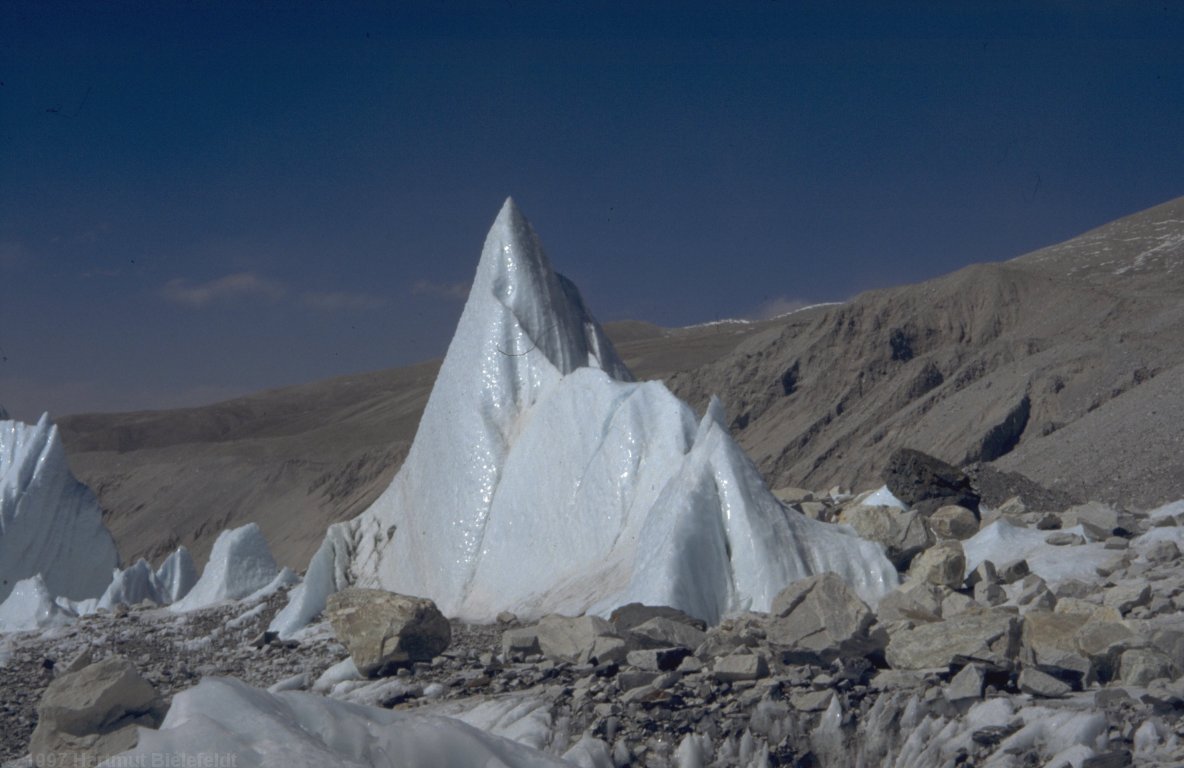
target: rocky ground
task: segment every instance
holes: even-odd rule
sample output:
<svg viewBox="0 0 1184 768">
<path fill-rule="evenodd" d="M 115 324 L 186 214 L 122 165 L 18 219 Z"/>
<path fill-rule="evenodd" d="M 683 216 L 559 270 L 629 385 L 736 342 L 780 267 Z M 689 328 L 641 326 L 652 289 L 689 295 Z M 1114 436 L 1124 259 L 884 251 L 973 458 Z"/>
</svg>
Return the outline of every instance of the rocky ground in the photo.
<svg viewBox="0 0 1184 768">
<path fill-rule="evenodd" d="M 902 572 L 902 584 L 871 610 L 838 578 L 826 574 L 790 585 L 767 613 L 740 614 L 710 629 L 672 609 L 625 606 L 608 619 L 551 617 L 527 626 L 508 615 L 496 626 L 406 620 L 396 629 L 377 602 L 347 623 L 331 603 L 328 619 L 289 643 L 263 632 L 285 595 L 183 614 L 144 605 L 89 617 L 50 632 L 11 635 L 0 641 L 0 761 L 25 756 L 37 719 L 37 704 L 50 682 L 84 665 L 77 657 L 125 656 L 165 700 L 207 676 L 232 676 L 272 690 L 303 690 L 374 706 L 463 715 L 484 702 L 518 702 L 546 724 L 529 743 L 557 755 L 588 735 L 613 765 L 895 765 L 1100 766 L 1184 764 L 1184 576 L 1179 543 L 1184 507 L 1152 518 L 1093 503 L 1047 512 L 1057 497 L 1011 498 L 979 519 L 969 508 L 947 503 L 978 491 L 958 472 L 914 456 L 897 462 L 922 483 L 894 482 L 909 512 L 863 500 L 783 488 L 780 496 L 800 513 L 846 523 L 883 544 Z M 1046 580 L 1037 574 L 1039 557 L 966 565 L 978 544 L 968 538 L 1000 518 L 1025 536 L 1042 538 L 1044 555 L 1092 564 L 1089 577 Z M 400 647 L 433 650 L 376 660 L 365 648 L 395 631 Z M 349 605 L 368 606 L 361 593 Z M 997 493 L 1007 478 L 992 478 Z"/>
</svg>

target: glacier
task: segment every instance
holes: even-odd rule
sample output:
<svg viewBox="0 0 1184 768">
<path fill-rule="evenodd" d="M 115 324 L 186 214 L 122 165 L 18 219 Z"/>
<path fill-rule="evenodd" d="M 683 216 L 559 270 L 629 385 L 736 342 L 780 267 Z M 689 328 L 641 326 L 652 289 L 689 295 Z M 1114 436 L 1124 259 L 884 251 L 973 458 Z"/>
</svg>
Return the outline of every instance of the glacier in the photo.
<svg viewBox="0 0 1184 768">
<path fill-rule="evenodd" d="M 41 574 L 44 589 L 51 595 L 76 600 L 99 597 L 110 581 L 112 571 L 119 563 L 114 539 L 102 522 L 100 506 L 93 493 L 71 474 L 57 428 L 44 413 L 35 426 L 12 420 L 0 420 L 0 603 L 4 602 L 19 582 Z"/>
<path fill-rule="evenodd" d="M 358 518 L 331 526 L 304 579 L 271 627 L 288 637 L 322 610 L 327 595 L 347 585 L 378 587 L 434 599 L 447 616 L 478 622 L 492 621 L 503 610 L 531 619 L 546 613 L 602 613 L 629 602 L 672 605 L 713 624 L 732 611 L 768 609 L 775 594 L 790 582 L 825 570 L 838 573 L 872 604 L 897 583 L 896 572 L 878 546 L 841 529 L 787 510 L 772 496 L 754 466 L 726 431 L 722 404 L 714 400 L 701 420 L 660 382 L 635 382 L 571 282 L 554 272 L 538 238 L 511 198 L 506 200 L 487 237 L 470 294 L 407 457 L 388 489 Z"/>
</svg>

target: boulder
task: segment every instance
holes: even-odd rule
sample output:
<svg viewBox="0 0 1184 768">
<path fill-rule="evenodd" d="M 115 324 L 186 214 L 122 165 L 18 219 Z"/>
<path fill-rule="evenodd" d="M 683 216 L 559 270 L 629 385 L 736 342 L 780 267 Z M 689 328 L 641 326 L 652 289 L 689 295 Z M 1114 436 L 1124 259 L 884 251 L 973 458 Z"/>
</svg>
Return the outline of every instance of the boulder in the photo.
<svg viewBox="0 0 1184 768">
<path fill-rule="evenodd" d="M 1096 501 L 1070 507 L 1061 514 L 1062 527 L 1069 528 L 1079 525 L 1095 540 L 1104 540 L 1113 534 L 1119 526 L 1119 512 L 1107 505 Z"/>
<path fill-rule="evenodd" d="M 430 599 L 402 595 L 378 589 L 348 588 L 330 596 L 325 611 L 339 640 L 347 647 L 360 675 L 372 677 L 402 666 L 408 666 L 418 661 L 429 661 L 443 652 L 451 643 L 451 628 L 449 623 Z"/>
<path fill-rule="evenodd" d="M 34 765 L 94 765 L 108 757 L 133 748 L 138 742 L 137 726 L 157 727 L 163 719 L 166 708 L 154 688 L 141 676 L 132 662 L 123 657 L 113 656 L 78 670 L 61 675 L 48 685 L 38 705 L 38 721 L 28 748 Z"/>
<path fill-rule="evenodd" d="M 1021 626 L 1019 618 L 1015 613 L 1002 609 L 988 609 L 978 612 L 969 612 L 935 623 L 922 624 L 911 628 L 900 628 L 891 633 L 885 656 L 890 666 L 897 669 L 925 669 L 947 667 L 955 663 L 979 662 L 994 668 L 1009 669 L 1018 652 Z"/>
<path fill-rule="evenodd" d="M 549 659 L 581 664 L 589 662 L 593 657 L 600 661 L 617 660 L 618 654 L 622 659 L 628 651 L 627 644 L 608 621 L 597 616 L 568 617 L 554 614 L 543 617 L 534 628 L 540 650 Z"/>
<path fill-rule="evenodd" d="M 1068 695 L 1072 689 L 1070 685 L 1042 671 L 1031 668 L 1023 668 L 1018 677 L 1017 686 L 1022 692 L 1045 698 L 1061 698 Z"/>
<path fill-rule="evenodd" d="M 1023 578 L 1030 574 L 1030 568 L 1026 559 L 1020 559 L 1010 561 L 997 568 L 997 575 L 1000 582 L 1004 584 L 1010 584 Z"/>
<path fill-rule="evenodd" d="M 939 539 L 948 539 L 965 540 L 975 535 L 979 529 L 979 521 L 973 511 L 958 505 L 947 505 L 939 508 L 930 515 L 928 522 L 933 534 Z"/>
<path fill-rule="evenodd" d="M 924 516 L 915 511 L 904 511 L 893 507 L 858 504 L 844 510 L 840 516 L 839 522 L 852 527 L 860 537 L 882 544 L 887 557 L 898 570 L 904 570 L 916 555 L 936 541 Z"/>
<path fill-rule="evenodd" d="M 980 664 L 967 664 L 956 674 L 950 680 L 944 691 L 947 701 L 954 703 L 971 700 L 976 701 L 981 699 L 984 691 L 986 675 L 986 668 Z"/>
<path fill-rule="evenodd" d="M 641 670 L 658 672 L 675 670 L 691 652 L 684 647 L 676 648 L 660 648 L 629 651 L 626 658 L 628 664 Z"/>
<path fill-rule="evenodd" d="M 1125 685 L 1145 687 L 1153 680 L 1162 679 L 1173 680 L 1177 674 L 1175 666 L 1167 655 L 1153 649 L 1134 648 L 1124 651 L 1121 655 L 1119 665 L 1119 676 Z"/>
<path fill-rule="evenodd" d="M 842 578 L 828 572 L 792 583 L 775 596 L 771 607 L 766 633 L 768 642 L 786 647 L 791 652 L 826 661 L 845 656 L 864 656 L 878 646 L 868 632 L 876 617 Z"/>
<path fill-rule="evenodd" d="M 712 658 L 729 654 L 744 648 L 753 648 L 763 643 L 766 637 L 767 615 L 750 612 L 728 617 L 707 631 L 705 640 L 696 650 L 695 655 L 700 659 L 705 661 Z"/>
<path fill-rule="evenodd" d="M 1106 590 L 1103 596 L 1103 605 L 1115 609 L 1124 616 L 1136 607 L 1150 604 L 1152 594 L 1150 586 L 1146 581 L 1138 580 L 1122 582 Z"/>
<path fill-rule="evenodd" d="M 943 594 L 941 587 L 925 582 L 907 582 L 882 598 L 876 608 L 876 615 L 880 622 L 902 621 L 921 622 L 941 621 Z"/>
<path fill-rule="evenodd" d="M 653 647 L 683 647 L 693 650 L 699 647 L 706 638 L 706 633 L 692 625 L 659 616 L 648 620 L 634 627 L 627 632 L 628 637 L 638 648 Z"/>
<path fill-rule="evenodd" d="M 1089 620 L 1089 615 L 1062 613 L 1029 613 L 1024 618 L 1021 634 L 1020 660 L 1025 666 L 1041 670 L 1062 679 L 1072 680 L 1078 689 L 1094 680 L 1092 662 L 1079 649 L 1075 638 L 1077 633 Z"/>
<path fill-rule="evenodd" d="M 731 682 L 755 680 L 768 676 L 769 671 L 767 662 L 763 655 L 756 653 L 737 653 L 717 658 L 713 666 L 713 675 L 718 682 Z"/>
<path fill-rule="evenodd" d="M 702 631 L 706 631 L 706 624 L 703 620 L 695 618 L 678 609 L 667 606 L 650 606 L 635 602 L 627 604 L 616 609 L 611 613 L 609 620 L 619 633 L 623 633 L 654 618 L 662 618 L 688 625 Z"/>
<path fill-rule="evenodd" d="M 883 473 L 883 478 L 890 492 L 909 507 L 926 514 L 930 513 L 943 506 L 954 504 L 974 510 L 978 508 L 981 499 L 973 489 L 969 477 L 959 469 L 941 460 L 917 450 L 902 448 L 892 454 Z"/>
<path fill-rule="evenodd" d="M 1080 653 L 1090 660 L 1096 678 L 1102 682 L 1108 682 L 1118 674 L 1119 659 L 1123 652 L 1133 647 L 1141 645 L 1145 642 L 1122 622 L 1090 620 L 1079 628 L 1073 637 Z"/>
<path fill-rule="evenodd" d="M 943 540 L 926 550 L 914 559 L 909 571 L 908 580 L 912 582 L 923 582 L 955 589 L 960 588 L 964 579 L 966 567 L 966 559 L 961 543 L 953 540 Z"/>
</svg>

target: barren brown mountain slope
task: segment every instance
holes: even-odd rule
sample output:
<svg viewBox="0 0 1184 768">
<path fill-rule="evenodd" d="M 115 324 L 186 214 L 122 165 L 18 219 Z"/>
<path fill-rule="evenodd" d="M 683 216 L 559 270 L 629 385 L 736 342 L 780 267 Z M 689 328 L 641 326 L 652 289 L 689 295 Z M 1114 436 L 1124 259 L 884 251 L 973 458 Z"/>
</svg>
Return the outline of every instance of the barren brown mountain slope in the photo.
<svg viewBox="0 0 1184 768">
<path fill-rule="evenodd" d="M 973 266 L 922 284 L 868 293 L 814 317 L 790 318 L 779 328 L 745 340 L 735 351 L 707 365 L 672 377 L 674 391 L 697 405 L 718 391 L 735 415 L 733 430 L 772 483 L 824 488 L 832 484 L 873 486 L 891 450 L 903 446 L 918 448 L 955 463 L 991 461 L 1067 491 L 1120 504 L 1146 506 L 1184 496 L 1179 447 L 1184 424 L 1163 415 L 1180 412 L 1184 390 L 1151 383 L 1160 376 L 1179 381 L 1184 360 L 1184 202 L 1182 198 L 1099 228 L 1069 242 L 1006 262 Z M 1150 407 L 1150 395 L 1172 404 Z M 1151 453 L 1143 449 L 1153 443 L 1164 448 Z"/>
<path fill-rule="evenodd" d="M 606 328 L 637 378 L 662 378 L 700 410 L 712 392 L 720 395 L 732 416 L 734 433 L 774 485 L 872 487 L 893 448 L 916 447 L 953 462 L 988 460 L 1070 493 L 1140 507 L 1183 496 L 1184 374 L 1184 202 L 1182 198 L 1012 261 L 974 266 L 925 283 L 864 294 L 842 305 L 814 308 L 760 324 L 727 323 L 668 331 L 643 323 L 612 323 Z M 200 408 L 157 412 L 70 416 L 59 422 L 74 472 L 97 491 L 125 562 L 143 555 L 155 560 L 181 542 L 203 559 L 219 529 L 259 521 L 281 562 L 302 568 L 329 523 L 358 514 L 385 488 L 410 444 L 439 363 L 430 363 L 281 389 Z"/>
</svg>

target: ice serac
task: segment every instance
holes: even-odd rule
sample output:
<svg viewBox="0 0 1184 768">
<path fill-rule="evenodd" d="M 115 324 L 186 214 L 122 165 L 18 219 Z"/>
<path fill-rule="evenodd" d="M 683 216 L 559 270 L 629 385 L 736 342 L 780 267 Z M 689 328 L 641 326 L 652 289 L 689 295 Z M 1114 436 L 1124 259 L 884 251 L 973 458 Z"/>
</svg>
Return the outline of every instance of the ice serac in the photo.
<svg viewBox="0 0 1184 768">
<path fill-rule="evenodd" d="M 110 581 L 112 570 L 119 564 L 114 540 L 101 521 L 101 509 L 93 493 L 71 475 L 57 429 L 44 414 L 35 426 L 11 420 L 0 421 L 0 603 L 5 600 L 18 582 L 42 573 L 45 587 L 51 595 L 77 600 L 98 597 Z"/>
<path fill-rule="evenodd" d="M 895 584 L 895 571 L 875 544 L 783 509 L 723 425 L 723 407 L 715 401 L 701 420 L 660 382 L 635 383 L 571 283 L 553 272 L 535 234 L 512 201 L 507 201 L 488 235 L 467 304 L 405 462 L 386 492 L 358 519 L 333 527 L 310 566 L 306 581 L 272 627 L 288 634 L 314 615 L 344 580 L 432 598 L 446 615 L 477 621 L 491 620 L 504 609 L 528 618 L 545 613 L 605 612 L 632 601 L 672 605 L 713 623 L 732 610 L 767 609 L 774 595 L 789 582 L 827 569 L 841 574 L 870 602 Z"/>
<path fill-rule="evenodd" d="M 207 564 L 201 576 L 184 597 L 169 606 L 174 611 L 185 612 L 227 601 L 245 598 L 271 584 L 281 573 L 257 524 L 249 523 L 239 528 L 223 531 L 215 541 Z"/>
</svg>

